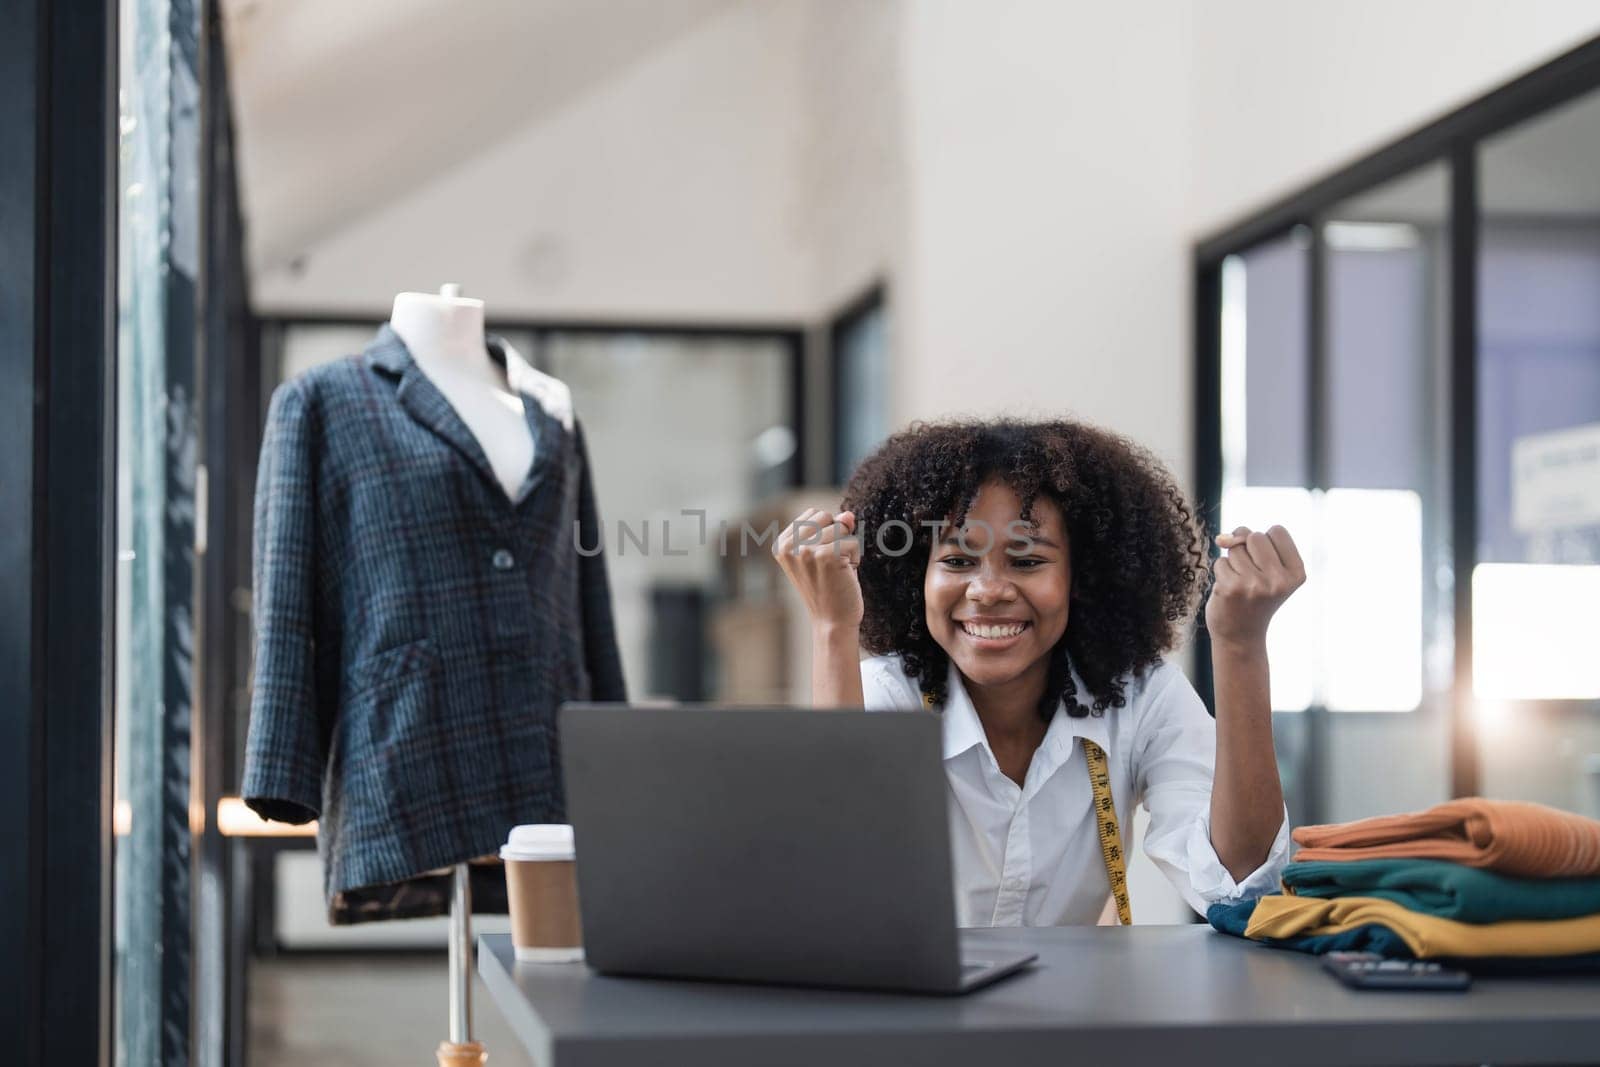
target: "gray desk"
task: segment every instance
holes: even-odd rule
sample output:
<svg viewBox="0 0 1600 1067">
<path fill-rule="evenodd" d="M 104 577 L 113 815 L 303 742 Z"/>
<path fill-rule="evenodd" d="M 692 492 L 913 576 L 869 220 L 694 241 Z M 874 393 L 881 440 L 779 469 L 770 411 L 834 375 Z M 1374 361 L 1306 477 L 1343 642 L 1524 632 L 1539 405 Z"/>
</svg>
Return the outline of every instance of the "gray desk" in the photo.
<svg viewBox="0 0 1600 1067">
<path fill-rule="evenodd" d="M 541 1067 L 735 1067 L 849 1067 L 1088 1065 L 1243 1065 L 1571 1064 L 1600 1062 L 1600 978 L 1479 979 L 1469 993 L 1382 993 L 1349 991 L 1324 974 L 1314 957 L 1258 946 L 1196 926 L 995 930 L 981 935 L 993 944 L 1030 948 L 1041 955 L 1035 969 L 964 997 L 942 998 L 604 977 L 583 966 L 515 964 L 508 935 L 480 938 L 479 969 L 495 1002 Z"/>
</svg>

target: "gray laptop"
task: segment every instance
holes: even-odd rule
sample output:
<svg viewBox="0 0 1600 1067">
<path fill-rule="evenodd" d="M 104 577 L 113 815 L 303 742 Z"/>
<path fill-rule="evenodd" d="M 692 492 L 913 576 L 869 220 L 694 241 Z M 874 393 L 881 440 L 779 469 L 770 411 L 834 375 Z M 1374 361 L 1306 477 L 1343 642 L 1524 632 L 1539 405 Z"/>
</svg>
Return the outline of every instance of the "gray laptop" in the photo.
<svg viewBox="0 0 1600 1067">
<path fill-rule="evenodd" d="M 575 830 L 581 917 L 587 962 L 603 973 L 957 994 L 1022 969 L 1035 955 L 963 951 L 957 929 L 939 719 L 928 713 L 568 704 L 561 709 L 559 724 L 569 815 Z"/>
</svg>

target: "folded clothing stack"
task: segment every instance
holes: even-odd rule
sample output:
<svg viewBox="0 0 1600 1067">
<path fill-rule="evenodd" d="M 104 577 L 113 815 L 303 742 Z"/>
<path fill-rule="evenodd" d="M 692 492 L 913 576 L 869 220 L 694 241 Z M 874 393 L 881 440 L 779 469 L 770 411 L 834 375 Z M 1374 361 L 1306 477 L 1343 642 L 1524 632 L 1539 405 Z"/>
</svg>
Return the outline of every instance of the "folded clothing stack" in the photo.
<svg viewBox="0 0 1600 1067">
<path fill-rule="evenodd" d="M 1377 952 L 1391 957 L 1454 960 L 1479 971 L 1600 970 L 1600 821 L 1530 803 L 1467 798 L 1442 804 L 1421 813 L 1379 817 L 1345 824 L 1302 827 L 1292 835 L 1302 847 L 1283 875 L 1284 893 L 1210 907 L 1208 918 L 1216 929 L 1281 947 L 1316 953 L 1336 950 Z"/>
</svg>

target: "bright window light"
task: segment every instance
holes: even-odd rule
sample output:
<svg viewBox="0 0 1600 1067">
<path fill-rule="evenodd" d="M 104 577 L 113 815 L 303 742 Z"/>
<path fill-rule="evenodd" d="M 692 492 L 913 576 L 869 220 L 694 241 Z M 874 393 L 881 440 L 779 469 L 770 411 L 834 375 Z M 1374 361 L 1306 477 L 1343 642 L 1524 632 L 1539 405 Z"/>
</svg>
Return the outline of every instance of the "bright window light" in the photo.
<svg viewBox="0 0 1600 1067">
<path fill-rule="evenodd" d="M 1392 251 L 1416 248 L 1420 243 L 1420 234 L 1415 226 L 1403 223 L 1339 221 L 1330 221 L 1323 228 L 1324 239 L 1330 249 L 1341 251 Z"/>
<path fill-rule="evenodd" d="M 1402 490 L 1332 489 L 1322 497 L 1317 569 L 1320 573 L 1320 644 L 1323 666 L 1320 689 L 1325 707 L 1340 711 L 1406 711 L 1421 703 L 1423 658 L 1422 607 L 1422 508 L 1419 494 Z"/>
<path fill-rule="evenodd" d="M 1421 497 L 1412 491 L 1336 489 L 1325 493 L 1290 487 L 1236 487 L 1223 492 L 1222 529 L 1227 532 L 1242 525 L 1257 531 L 1281 524 L 1293 535 L 1307 567 L 1307 581 L 1274 616 L 1267 638 L 1272 680 L 1272 707 L 1280 711 L 1300 711 L 1316 703 L 1336 711 L 1407 711 L 1419 705 L 1423 688 Z"/>
<path fill-rule="evenodd" d="M 1600 602 L 1600 565 L 1549 565 L 1489 563 L 1477 565 L 1472 575 L 1473 617 L 1473 694 L 1481 700 L 1600 699 L 1600 624 L 1596 620 L 1596 604 Z"/>
<path fill-rule="evenodd" d="M 1247 270 L 1243 259 L 1236 254 L 1225 258 L 1221 266 L 1220 376 L 1221 398 L 1222 455 L 1225 486 L 1230 489 L 1243 480 L 1247 465 L 1247 428 L 1248 406 L 1247 379 Z"/>
</svg>

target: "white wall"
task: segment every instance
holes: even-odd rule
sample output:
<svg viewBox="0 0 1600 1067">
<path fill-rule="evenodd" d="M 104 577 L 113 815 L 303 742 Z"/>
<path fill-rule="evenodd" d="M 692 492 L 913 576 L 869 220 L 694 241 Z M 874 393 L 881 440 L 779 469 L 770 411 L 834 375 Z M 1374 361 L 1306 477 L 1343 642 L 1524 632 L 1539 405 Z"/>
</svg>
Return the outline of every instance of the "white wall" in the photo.
<svg viewBox="0 0 1600 1067">
<path fill-rule="evenodd" d="M 1403 0 L 1204 0 L 1204 18 L 1194 19 L 1192 104 L 1193 156 L 1189 171 L 1191 231 L 1208 231 L 1295 189 L 1543 63 L 1600 32 L 1600 6 L 1590 0 Z"/>
<path fill-rule="evenodd" d="M 896 415 L 901 419 L 957 412 L 1074 413 L 1136 436 L 1180 469 L 1187 470 L 1189 371 L 1182 295 L 1186 288 L 1184 171 L 1190 161 L 1186 101 L 1192 57 L 1190 7 L 1159 0 L 1113 4 L 931 1 L 911 5 L 906 36 L 910 195 L 909 267 L 897 309 Z"/>
<path fill-rule="evenodd" d="M 815 313 L 825 317 L 862 295 L 873 283 L 898 275 L 902 264 L 907 223 L 906 94 L 902 44 L 911 5 L 907 0 L 812 0 L 805 8 L 806 29 L 803 37 L 805 117 L 802 149 L 805 202 L 804 244 L 809 263 L 811 299 Z"/>
<path fill-rule="evenodd" d="M 908 218 L 892 306 L 896 345 L 894 421 L 959 414 L 1075 414 L 1127 433 L 1155 449 L 1187 480 L 1189 380 L 1183 294 L 1187 286 L 1183 172 L 1189 158 L 1186 98 L 1192 56 L 1189 5 L 1152 1 L 1114 4 L 918 0 L 907 8 L 904 37 Z M 1187 921 L 1189 910 L 1154 865 L 1135 849 L 1129 861 L 1130 894 L 1140 923 Z M 1141 841 L 1147 820 L 1141 817 L 1124 832 Z"/>
<path fill-rule="evenodd" d="M 801 248 L 807 224 L 801 190 L 801 37 L 805 10 L 797 0 L 761 0 L 720 11 L 573 101 L 414 191 L 307 247 L 302 269 L 280 268 L 252 280 L 257 310 L 322 309 L 385 310 L 395 292 L 458 281 L 500 314 L 566 318 L 699 319 L 794 319 L 810 310 L 808 259 Z"/>
</svg>

